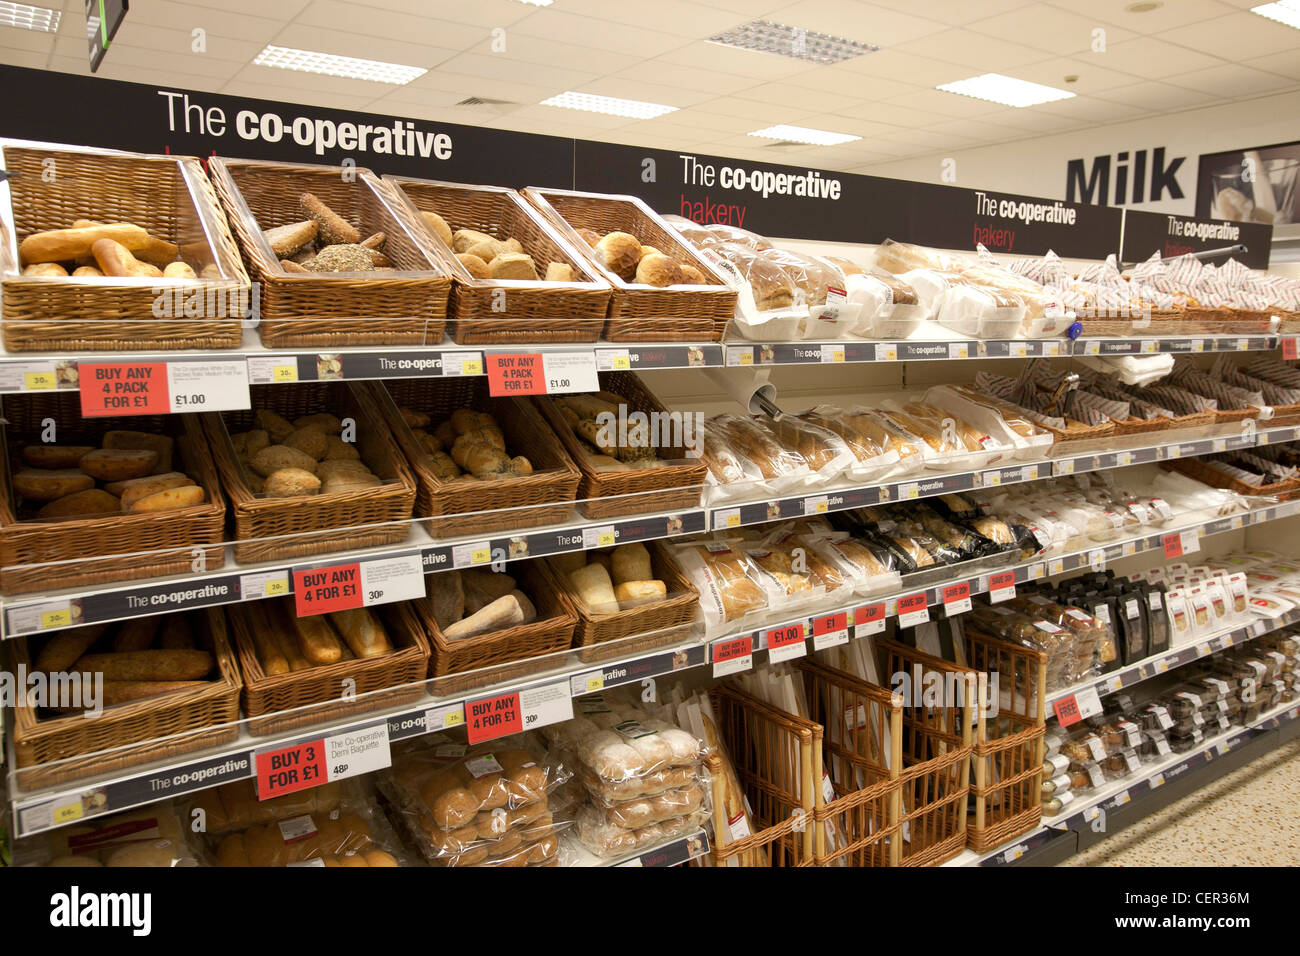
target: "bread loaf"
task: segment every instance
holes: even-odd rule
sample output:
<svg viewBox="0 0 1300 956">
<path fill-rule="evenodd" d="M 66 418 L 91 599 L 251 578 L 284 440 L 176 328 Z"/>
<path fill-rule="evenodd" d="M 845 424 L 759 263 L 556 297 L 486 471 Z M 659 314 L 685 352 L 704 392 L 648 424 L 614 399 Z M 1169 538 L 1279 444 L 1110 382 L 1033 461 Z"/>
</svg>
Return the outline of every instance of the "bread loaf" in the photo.
<svg viewBox="0 0 1300 956">
<path fill-rule="evenodd" d="M 72 666 L 106 631 L 108 625 L 96 624 L 66 630 L 55 634 L 48 638 L 37 655 L 33 666 L 35 670 L 46 673 L 59 672 L 67 672 Z"/>
<path fill-rule="evenodd" d="M 358 230 L 336 213 L 327 205 L 312 193 L 306 192 L 300 196 L 300 207 L 318 226 L 316 238 L 319 246 L 328 246 L 334 244 L 358 244 L 362 238 Z"/>
<path fill-rule="evenodd" d="M 326 618 L 320 616 L 302 617 L 290 617 L 293 632 L 300 652 L 307 661 L 315 665 L 326 665 L 339 662 L 342 658 L 342 645 L 337 635 Z"/>
<path fill-rule="evenodd" d="M 276 258 L 287 259 L 317 237 L 318 225 L 315 220 L 309 219 L 304 221 L 289 224 L 262 231 L 264 236 Z"/>
<path fill-rule="evenodd" d="M 537 280 L 538 276 L 532 257 L 522 253 L 501 253 L 488 263 L 488 267 L 492 278 L 503 279 Z"/>
<path fill-rule="evenodd" d="M 608 572 L 601 564 L 591 563 L 572 572 L 569 576 L 569 580 L 585 605 L 595 613 L 611 613 L 619 609 L 617 600 Z"/>
<path fill-rule="evenodd" d="M 664 600 L 667 594 L 665 582 L 657 580 L 645 580 L 620 583 L 613 590 L 620 609 L 626 609 L 644 604 Z"/>
<path fill-rule="evenodd" d="M 23 240 L 19 248 L 19 256 L 24 263 L 57 262 L 86 258 L 90 256 L 93 245 L 103 238 L 119 243 L 129 250 L 138 250 L 147 246 L 151 238 L 145 229 L 131 224 L 117 223 L 41 232 L 30 235 Z"/>
<path fill-rule="evenodd" d="M 204 489 L 194 484 L 189 484 L 151 493 L 139 498 L 123 509 L 133 513 L 167 511 L 190 507 L 203 503 L 207 497 Z"/>
<path fill-rule="evenodd" d="M 457 253 L 456 257 L 474 279 L 490 279 L 493 275 L 487 263 L 479 256 L 469 253 Z"/>
<path fill-rule="evenodd" d="M 152 474 L 167 473 L 173 471 L 173 458 L 174 440 L 169 436 L 130 430 L 110 430 L 104 434 L 101 445 L 105 449 L 150 450 L 158 455 Z"/>
<path fill-rule="evenodd" d="M 357 608 L 332 613 L 328 615 L 331 622 L 358 659 L 381 656 L 392 652 L 393 648 L 383 626 L 373 612 L 366 608 Z"/>
<path fill-rule="evenodd" d="M 37 513 L 38 519 L 45 519 L 86 515 L 118 513 L 121 509 L 120 502 L 116 497 L 100 489 L 89 489 L 71 494 L 45 504 Z"/>
<path fill-rule="evenodd" d="M 112 648 L 114 652 L 121 652 L 136 651 L 148 649 L 155 639 L 159 626 L 159 617 L 145 617 L 127 621 L 120 625 L 113 637 Z"/>
<path fill-rule="evenodd" d="M 611 556 L 613 583 L 620 584 L 630 581 L 643 581 L 653 579 L 651 556 L 646 546 L 640 542 L 616 547 Z"/>
<path fill-rule="evenodd" d="M 428 211 L 421 211 L 420 215 L 431 231 L 445 244 L 450 248 L 453 244 L 453 235 L 452 231 L 442 216 L 436 212 Z"/>
<path fill-rule="evenodd" d="M 508 594 L 516 588 L 516 580 L 508 574 L 477 568 L 468 568 L 461 571 L 465 594 L 466 612 L 472 614 L 488 604 Z"/>
<path fill-rule="evenodd" d="M 212 654 L 205 650 L 164 650 L 158 649 L 119 653 L 85 654 L 73 665 L 79 672 L 102 673 L 105 680 L 130 681 L 162 681 L 195 680 L 203 678 L 211 671 L 213 664 Z"/>
<path fill-rule="evenodd" d="M 514 591 L 494 601 L 470 616 L 452 625 L 443 632 L 444 638 L 450 641 L 459 640 L 530 622 L 535 619 L 536 613 L 528 599 L 520 592 Z"/>
<path fill-rule="evenodd" d="M 152 472 L 158 460 L 157 451 L 103 448 L 88 453 L 80 459 L 78 467 L 81 471 L 95 479 L 111 482 L 143 477 Z"/>
<path fill-rule="evenodd" d="M 14 474 L 12 479 L 14 490 L 24 498 L 32 501 L 49 502 L 74 493 L 94 488 L 94 479 L 77 468 L 52 470 L 32 469 L 25 469 Z"/>
<path fill-rule="evenodd" d="M 193 480 L 187 475 L 177 472 L 171 472 L 166 474 L 156 475 L 110 483 L 104 489 L 120 497 L 122 507 L 127 510 L 137 501 L 166 490 L 194 485 Z"/>
</svg>

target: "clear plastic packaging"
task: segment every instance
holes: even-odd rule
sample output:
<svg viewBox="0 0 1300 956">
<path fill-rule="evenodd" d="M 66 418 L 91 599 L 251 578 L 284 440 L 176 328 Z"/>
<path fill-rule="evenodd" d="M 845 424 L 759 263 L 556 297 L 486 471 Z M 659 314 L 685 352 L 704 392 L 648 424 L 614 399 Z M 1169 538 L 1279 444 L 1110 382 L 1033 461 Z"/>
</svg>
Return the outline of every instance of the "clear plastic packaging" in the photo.
<svg viewBox="0 0 1300 956">
<path fill-rule="evenodd" d="M 170 801 L 163 801 L 145 807 L 109 816 L 80 821 L 74 826 L 62 827 L 15 845 L 13 865 L 34 865 L 56 867 L 154 867 L 197 866 L 200 862 L 187 840 L 188 829 Z"/>
<path fill-rule="evenodd" d="M 773 593 L 770 575 L 760 573 L 745 552 L 733 542 L 715 540 L 699 543 L 678 543 L 669 546 L 678 566 L 700 593 L 700 606 L 697 616 L 703 625 L 706 635 L 713 635 L 739 625 L 752 615 L 757 615 L 768 609 Z"/>
<path fill-rule="evenodd" d="M 851 333 L 861 337 L 883 339 L 902 339 L 912 336 L 927 320 L 926 308 L 919 300 L 916 290 L 899 277 L 872 273 L 846 276 L 846 289 L 850 303 L 859 304 L 860 312 Z"/>
<path fill-rule="evenodd" d="M 844 470 L 845 477 L 864 482 L 878 479 L 899 472 L 900 456 L 889 433 L 885 431 L 875 419 L 858 415 L 835 406 L 821 405 L 799 415 L 801 421 L 834 433 L 844 442 L 855 459 Z"/>
<path fill-rule="evenodd" d="M 980 339 L 1013 338 L 1019 334 L 1026 310 L 1024 301 L 1012 293 L 953 282 L 942 298 L 935 318 L 939 324 L 965 335 Z"/>
</svg>

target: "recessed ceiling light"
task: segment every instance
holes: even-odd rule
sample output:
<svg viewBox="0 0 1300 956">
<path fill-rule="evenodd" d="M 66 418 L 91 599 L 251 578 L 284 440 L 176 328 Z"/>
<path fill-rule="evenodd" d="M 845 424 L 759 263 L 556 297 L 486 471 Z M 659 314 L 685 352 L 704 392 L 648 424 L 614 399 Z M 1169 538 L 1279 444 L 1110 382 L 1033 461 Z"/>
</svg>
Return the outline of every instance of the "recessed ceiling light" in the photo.
<svg viewBox="0 0 1300 956">
<path fill-rule="evenodd" d="M 1074 93 L 1035 83 L 995 73 L 994 72 L 938 86 L 938 90 L 967 96 L 1014 107 L 1025 107 L 1075 97 Z"/>
<path fill-rule="evenodd" d="M 428 71 L 424 68 L 269 45 L 252 61 L 256 65 L 399 85 L 407 84 Z"/>
<path fill-rule="evenodd" d="M 1278 0 L 1274 2 L 1251 8 L 1251 12 L 1295 28 L 1300 29 L 1300 2 L 1296 0 Z"/>
<path fill-rule="evenodd" d="M 580 110 L 639 119 L 648 119 L 658 117 L 676 111 L 676 107 L 641 101 L 608 97 L 571 91 L 567 91 L 542 101 L 541 105 Z"/>
<path fill-rule="evenodd" d="M 1124 7 L 1126 11 L 1132 13 L 1144 13 L 1153 11 L 1163 6 L 1162 0 L 1139 0 L 1139 2 L 1132 3 Z"/>
<path fill-rule="evenodd" d="M 814 145 L 826 146 L 842 144 L 862 139 L 858 136 L 789 125 L 776 125 L 765 129 L 748 132 L 750 136 Z"/>
<path fill-rule="evenodd" d="M 9 2 L 0 2 L 0 25 L 52 33 L 57 32 L 61 18 L 61 11 L 41 7 Z"/>
<path fill-rule="evenodd" d="M 764 20 L 755 20 L 709 38 L 708 42 L 754 51 L 777 54 L 823 65 L 834 64 L 870 52 L 879 51 L 878 46 Z"/>
</svg>

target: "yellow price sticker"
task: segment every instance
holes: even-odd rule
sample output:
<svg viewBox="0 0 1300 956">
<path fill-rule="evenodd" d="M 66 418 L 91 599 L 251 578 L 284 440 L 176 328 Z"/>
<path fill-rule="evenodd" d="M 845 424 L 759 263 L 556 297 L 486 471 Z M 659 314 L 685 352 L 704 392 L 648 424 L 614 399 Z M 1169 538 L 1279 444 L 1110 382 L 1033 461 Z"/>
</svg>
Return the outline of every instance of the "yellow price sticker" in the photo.
<svg viewBox="0 0 1300 956">
<path fill-rule="evenodd" d="M 281 383 L 298 382 L 298 374 L 296 365 L 292 366 L 275 366 L 272 371 L 272 378 L 273 382 Z"/>
<path fill-rule="evenodd" d="M 828 503 L 824 501 L 818 501 L 815 507 L 815 514 L 823 514 L 828 512 Z"/>
<path fill-rule="evenodd" d="M 1056 560 L 1050 563 L 1050 575 L 1054 576 L 1063 572 L 1064 568 L 1062 560 Z"/>
<path fill-rule="evenodd" d="M 477 565 L 491 562 L 491 548 L 482 548 L 474 550 L 471 554 L 471 564 Z"/>
<path fill-rule="evenodd" d="M 596 692 L 603 689 L 603 675 L 596 675 L 587 679 L 586 686 L 588 692 Z"/>
<path fill-rule="evenodd" d="M 602 548 L 614 546 L 616 536 L 614 532 L 605 532 L 598 535 L 598 544 L 597 546 Z"/>
<path fill-rule="evenodd" d="M 739 527 L 741 523 L 740 515 L 738 513 L 728 515 L 726 521 L 726 526 L 729 528 Z"/>
<path fill-rule="evenodd" d="M 47 372 L 30 372 L 25 374 L 24 378 L 25 382 L 25 386 L 27 390 L 42 390 L 53 389 L 57 387 L 57 380 L 54 372 L 51 371 Z"/>
<path fill-rule="evenodd" d="M 625 355 L 615 355 L 612 360 L 612 368 L 615 370 L 630 370 L 631 366 L 630 357 Z"/>
<path fill-rule="evenodd" d="M 462 363 L 461 371 L 462 375 L 475 376 L 483 374 L 483 365 L 481 360 L 467 360 Z"/>
<path fill-rule="evenodd" d="M 72 622 L 71 608 L 43 613 L 40 618 L 40 624 L 41 628 L 58 628 L 70 626 Z"/>
<path fill-rule="evenodd" d="M 748 351 L 741 353 L 738 357 L 738 364 L 741 366 L 751 366 L 753 363 L 753 355 L 752 351 Z"/>
<path fill-rule="evenodd" d="M 56 826 L 66 824 L 79 819 L 83 816 L 83 811 L 82 804 L 79 797 L 76 802 L 53 808 L 53 821 Z"/>
<path fill-rule="evenodd" d="M 462 725 L 464 722 L 464 713 L 462 709 L 455 709 L 444 714 L 443 723 L 444 728 L 450 728 Z"/>
<path fill-rule="evenodd" d="M 279 579 L 265 582 L 264 587 L 264 596 L 268 597 L 283 596 L 289 594 L 289 583 L 287 579 Z"/>
</svg>

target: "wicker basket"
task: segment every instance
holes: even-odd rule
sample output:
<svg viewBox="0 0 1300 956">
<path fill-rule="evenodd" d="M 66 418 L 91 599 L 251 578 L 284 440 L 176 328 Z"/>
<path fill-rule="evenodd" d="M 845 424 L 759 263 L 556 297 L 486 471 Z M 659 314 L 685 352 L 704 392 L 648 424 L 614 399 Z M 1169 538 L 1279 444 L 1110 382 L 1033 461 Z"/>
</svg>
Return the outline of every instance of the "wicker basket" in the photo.
<svg viewBox="0 0 1300 956">
<path fill-rule="evenodd" d="M 617 642 L 617 652 L 628 654 L 680 642 L 690 631 L 700 594 L 657 542 L 648 546 L 651 556 L 653 577 L 664 582 L 667 592 L 666 599 L 610 613 L 598 613 L 589 608 L 564 572 L 557 566 L 554 559 L 542 559 L 541 568 L 553 588 L 565 594 L 577 614 L 573 647 L 584 648 Z M 645 640 L 634 645 L 622 642 L 635 635 L 645 635 Z"/>
<path fill-rule="evenodd" d="M 527 398 L 490 397 L 486 377 L 423 378 L 368 383 L 376 402 L 417 480 L 416 515 L 431 518 L 424 526 L 435 539 L 528 528 L 571 521 L 581 475 L 557 437 Z M 450 481 L 439 478 L 431 468 L 429 457 L 398 409 L 403 406 L 431 416 L 430 431 L 462 407 L 490 413 L 501 426 L 510 454 L 525 456 L 535 469 L 531 475 L 499 477 L 484 481 L 466 477 Z"/>
<path fill-rule="evenodd" d="M 637 197 L 528 187 L 522 194 L 538 207 L 575 249 L 582 250 L 599 274 L 614 288 L 604 337 L 611 342 L 721 341 L 736 307 L 737 292 L 725 284 L 705 258 Z M 607 269 L 588 244 L 576 233 L 577 228 L 589 228 L 601 234 L 618 231 L 630 234 L 681 263 L 691 264 L 709 280 L 709 285 L 675 285 L 663 288 L 627 282 Z"/>
<path fill-rule="evenodd" d="M 570 648 L 577 619 L 576 614 L 566 595 L 555 589 L 551 580 L 534 560 L 511 566 L 511 572 L 536 607 L 537 619 L 531 623 L 452 641 L 445 638 L 434 617 L 432 602 L 426 597 L 411 604 L 429 642 L 432 652 L 428 675 L 438 679 L 435 692 L 439 696 L 458 693 L 520 678 L 552 667 L 556 662 L 548 656 Z M 431 590 L 440 586 L 436 573 L 427 584 Z"/>
<path fill-rule="evenodd" d="M 0 218 L 8 237 L 3 246 L 3 343 L 10 352 L 206 349 L 237 348 L 241 342 L 243 317 L 250 303 L 250 282 L 208 179 L 198 160 L 0 139 L 0 167 L 20 175 L 0 186 Z M 196 272 L 215 269 L 218 277 L 189 280 L 146 278 L 23 278 L 17 252 L 20 241 L 35 232 L 67 228 L 81 218 L 138 224 L 152 235 L 176 243 Z M 204 317 L 157 317 L 155 305 L 162 290 L 191 298 L 202 293 Z"/>
<path fill-rule="evenodd" d="M 644 513 L 689 510 L 699 507 L 707 468 L 701 459 L 688 457 L 686 446 L 679 444 L 657 450 L 666 463 L 662 467 L 616 472 L 601 472 L 591 466 L 573 430 L 549 397 L 538 397 L 533 399 L 550 426 L 559 437 L 582 474 L 578 495 L 582 501 L 580 508 L 587 517 L 594 520 Z M 633 372 L 600 372 L 600 389 L 621 395 L 628 400 L 630 409 L 648 414 L 668 411 Z"/>
<path fill-rule="evenodd" d="M 7 422 L 5 467 L 0 470 L 0 591 L 9 595 L 48 590 L 55 581 L 60 588 L 83 587 L 191 572 L 199 559 L 209 572 L 224 564 L 225 501 L 198 417 L 191 415 L 134 417 L 127 419 L 81 419 L 77 393 L 7 395 L 0 399 L 0 412 Z M 104 432 L 117 426 L 174 436 L 181 469 L 206 491 L 206 500 L 199 505 L 167 511 L 48 519 L 19 519 L 10 466 L 17 459 L 19 440 L 29 441 L 40 433 L 45 418 L 57 421 L 61 443 L 99 445 Z"/>
<path fill-rule="evenodd" d="M 814 813 L 820 830 L 816 835 L 816 859 L 818 866 L 899 866 L 903 849 L 900 819 L 903 805 L 900 775 L 903 745 L 900 697 L 851 675 L 804 659 L 794 664 L 803 681 L 811 718 L 823 727 L 824 760 L 832 791 Z"/>
<path fill-rule="evenodd" d="M 442 342 L 452 281 L 446 267 L 432 258 L 415 235 L 420 228 L 411 218 L 410 209 L 368 170 L 215 158 L 208 159 L 212 181 L 229 218 L 252 277 L 261 282 L 261 341 L 268 347 L 329 348 L 364 345 L 422 345 Z M 399 271 L 394 273 L 318 273 L 308 275 L 286 272 L 264 238 L 262 230 L 306 219 L 298 203 L 302 192 L 311 192 L 366 236 L 381 232 L 387 237 L 382 251 Z"/>
<path fill-rule="evenodd" d="M 719 790 L 720 780 L 714 778 L 714 829 L 711 855 L 714 866 L 813 866 L 816 862 L 816 834 L 821 832 L 815 817 L 821 807 L 822 751 L 822 726 L 776 709 L 726 682 L 709 693 L 720 741 L 730 755 L 738 779 L 749 806 L 754 832 L 733 840 Z"/>
<path fill-rule="evenodd" d="M 235 557 L 241 563 L 290 559 L 346 550 L 350 551 L 402 542 L 408 537 L 415 498 L 415 481 L 368 390 L 345 382 L 252 386 L 253 407 L 274 411 L 291 421 L 304 415 L 325 412 L 356 420 L 356 446 L 362 459 L 383 482 L 381 487 L 287 498 L 257 496 L 248 486 L 230 439 L 230 434 L 256 428 L 253 410 L 207 413 L 202 417 L 224 489 L 232 501 L 235 523 Z"/>
<path fill-rule="evenodd" d="M 1273 331 L 1272 320 L 1277 313 L 1273 310 L 1251 310 L 1225 307 L 1216 311 L 1219 318 L 1219 332 L 1225 334 L 1267 334 Z"/>
<path fill-rule="evenodd" d="M 903 805 L 901 821 L 906 827 L 900 863 L 905 866 L 935 866 L 961 853 L 967 843 L 967 807 L 970 790 L 970 769 L 973 752 L 973 728 L 978 700 L 978 676 L 974 671 L 926 654 L 892 640 L 877 639 L 876 644 L 885 674 L 909 674 L 913 695 L 925 681 L 937 678 L 941 687 L 960 686 L 963 694 L 960 707 L 949 701 L 934 707 L 903 699 L 903 724 L 902 783 Z"/>
<path fill-rule="evenodd" d="M 214 652 L 216 674 L 206 686 L 162 695 L 105 709 L 99 717 L 91 720 L 80 714 L 39 719 L 35 710 L 21 705 L 14 708 L 14 741 L 18 785 L 28 791 L 90 776 L 96 776 L 236 740 L 241 684 L 237 662 L 227 635 L 224 613 L 218 607 L 189 613 L 196 645 Z M 14 639 L 14 664 L 31 670 L 33 657 L 27 637 Z"/>
<path fill-rule="evenodd" d="M 1042 651 L 1002 641 L 989 641 L 967 634 L 964 641 L 971 670 L 998 676 L 1000 695 L 1004 694 L 996 720 L 977 719 L 974 748 L 973 815 L 968 821 L 967 843 L 974 851 L 984 853 L 1038 826 L 1042 815 L 1041 783 L 1044 748 L 1047 675 L 1046 656 Z"/>
<path fill-rule="evenodd" d="M 409 602 L 385 605 L 375 608 L 395 650 L 381 656 L 316 666 L 279 675 L 268 675 L 263 671 L 252 635 L 255 630 L 286 629 L 294 610 L 291 598 L 282 601 L 241 603 L 228 608 L 230 629 L 243 676 L 243 709 L 250 734 L 262 735 L 279 733 L 403 704 L 423 696 L 429 648 Z M 342 699 L 346 690 L 355 695 L 354 699 Z"/>
<path fill-rule="evenodd" d="M 420 210 L 439 213 L 453 230 L 468 228 L 502 238 L 515 237 L 532 257 L 539 273 L 544 275 L 547 262 L 570 265 L 577 279 L 569 282 L 487 279 L 475 279 L 437 235 L 425 227 L 420 234 L 433 255 L 448 263 L 455 281 L 451 297 L 452 339 L 459 344 L 527 344 L 543 342 L 596 342 L 602 332 L 612 290 L 585 255 L 570 245 L 542 215 L 513 190 L 500 187 L 457 184 L 387 175 L 383 179 L 410 205 L 417 221 Z"/>
<path fill-rule="evenodd" d="M 1234 491 L 1239 494 L 1251 496 L 1273 497 L 1282 500 L 1290 500 L 1300 488 L 1300 479 L 1290 479 L 1260 486 L 1252 486 L 1207 465 L 1205 461 L 1195 458 L 1179 459 L 1162 463 L 1161 468 L 1179 472 L 1210 486 Z"/>
</svg>

